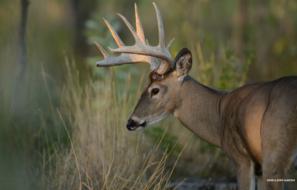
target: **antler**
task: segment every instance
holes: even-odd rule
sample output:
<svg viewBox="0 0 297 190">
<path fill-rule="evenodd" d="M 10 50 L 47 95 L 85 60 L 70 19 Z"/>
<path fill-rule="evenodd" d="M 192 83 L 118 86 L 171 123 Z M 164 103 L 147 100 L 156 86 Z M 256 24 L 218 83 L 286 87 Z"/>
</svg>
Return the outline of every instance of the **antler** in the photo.
<svg viewBox="0 0 297 190">
<path fill-rule="evenodd" d="M 143 63 L 148 63 L 151 65 L 151 69 L 156 71 L 158 74 L 163 74 L 167 71 L 172 67 L 173 61 L 172 57 L 169 51 L 169 46 L 171 45 L 172 39 L 166 48 L 165 44 L 165 40 L 164 27 L 160 12 L 156 4 L 154 2 L 153 4 L 156 14 L 158 25 L 159 38 L 159 42 L 157 46 L 150 46 L 146 41 L 142 25 L 139 16 L 137 6 L 135 3 L 135 10 L 136 32 L 132 25 L 128 22 L 126 18 L 120 14 L 118 15 L 123 21 L 126 25 L 132 34 L 135 40 L 135 44 L 131 46 L 125 46 L 121 39 L 108 21 L 104 19 L 104 21 L 108 28 L 110 32 L 118 47 L 114 49 L 109 48 L 111 52 L 121 53 L 117 56 L 110 56 L 104 48 L 100 44 L 96 43 L 95 44 L 99 52 L 103 55 L 104 59 L 100 61 L 96 62 L 97 66 L 103 67 L 107 67 L 126 64 L 131 64 L 145 62 Z"/>
</svg>

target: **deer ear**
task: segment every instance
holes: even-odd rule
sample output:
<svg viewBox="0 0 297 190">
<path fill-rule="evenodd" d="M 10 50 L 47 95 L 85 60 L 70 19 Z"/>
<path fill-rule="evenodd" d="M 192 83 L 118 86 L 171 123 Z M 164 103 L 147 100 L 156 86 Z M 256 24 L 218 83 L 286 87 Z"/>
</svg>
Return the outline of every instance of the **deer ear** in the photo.
<svg viewBox="0 0 297 190">
<path fill-rule="evenodd" d="M 191 70 L 192 64 L 192 55 L 190 50 L 186 48 L 182 48 L 184 49 L 180 50 L 178 54 L 175 59 L 175 67 L 176 73 L 178 78 L 182 78 L 186 76 L 189 72 Z"/>
</svg>

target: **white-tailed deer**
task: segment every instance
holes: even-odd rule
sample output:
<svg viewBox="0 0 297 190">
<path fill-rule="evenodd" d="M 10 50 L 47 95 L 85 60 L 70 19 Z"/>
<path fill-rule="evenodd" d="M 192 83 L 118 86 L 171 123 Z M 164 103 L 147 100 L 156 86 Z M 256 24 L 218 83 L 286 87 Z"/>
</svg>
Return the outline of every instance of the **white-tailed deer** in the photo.
<svg viewBox="0 0 297 190">
<path fill-rule="evenodd" d="M 164 28 L 159 9 L 153 4 L 156 12 L 159 35 L 159 44 L 151 47 L 146 40 L 135 4 L 136 31 L 123 15 L 119 15 L 135 38 L 135 45 L 125 46 L 111 25 L 104 20 L 119 48 L 109 50 L 120 54 L 116 56 L 110 56 L 100 45 L 96 44 L 104 59 L 97 62 L 97 66 L 109 67 L 116 65 L 145 62 L 151 64 L 150 82 L 142 94 L 133 113 L 128 121 L 127 128 L 132 131 L 139 127 L 145 127 L 161 120 L 171 113 L 186 127 L 203 139 L 223 149 L 236 165 L 239 189 L 244 190 L 255 188 L 255 173 L 262 173 L 263 180 L 262 185 L 263 190 L 282 189 L 288 168 L 290 166 L 297 149 L 297 76 L 282 78 L 269 82 L 246 85 L 230 92 L 217 91 L 198 82 L 188 75 L 192 65 L 192 56 L 190 51 L 185 48 L 180 51 L 177 56 L 173 59 L 165 42 Z"/>
</svg>

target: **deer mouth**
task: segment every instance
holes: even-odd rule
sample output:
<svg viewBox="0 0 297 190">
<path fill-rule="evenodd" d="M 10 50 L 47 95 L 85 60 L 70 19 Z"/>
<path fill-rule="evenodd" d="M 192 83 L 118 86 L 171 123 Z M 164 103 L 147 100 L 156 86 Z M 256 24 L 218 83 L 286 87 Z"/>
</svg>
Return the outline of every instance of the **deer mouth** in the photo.
<svg viewBox="0 0 297 190">
<path fill-rule="evenodd" d="M 129 119 L 127 124 L 127 128 L 129 131 L 133 131 L 140 127 L 145 127 L 146 125 L 146 121 L 144 121 L 140 123 L 132 119 Z"/>
</svg>

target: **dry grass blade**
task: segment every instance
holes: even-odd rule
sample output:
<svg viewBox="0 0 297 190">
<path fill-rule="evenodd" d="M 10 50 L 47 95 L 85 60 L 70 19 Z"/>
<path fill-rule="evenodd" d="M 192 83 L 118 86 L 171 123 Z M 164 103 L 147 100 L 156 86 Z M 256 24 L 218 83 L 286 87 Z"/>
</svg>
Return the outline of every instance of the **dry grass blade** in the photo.
<svg viewBox="0 0 297 190">
<path fill-rule="evenodd" d="M 143 133 L 129 133 L 124 126 L 126 117 L 130 104 L 126 97 L 119 99 L 116 95 L 115 81 L 103 82 L 99 84 L 103 86 L 105 90 L 93 93 L 93 88 L 94 84 L 90 84 L 83 88 L 79 84 L 76 78 L 78 74 L 68 65 L 70 79 L 64 90 L 63 97 L 65 97 L 63 112 L 59 110 L 58 114 L 62 122 L 67 133 L 70 144 L 69 151 L 58 154 L 56 164 L 55 171 L 52 171 L 53 189 L 59 190 L 70 189 L 86 189 L 93 190 L 97 189 L 110 190 L 119 190 L 130 189 L 135 190 L 142 189 L 159 190 L 164 188 L 168 182 L 170 174 L 165 168 L 168 157 L 166 153 L 160 154 L 159 144 L 152 146 Z M 68 130 L 70 125 L 72 130 L 71 135 Z M 129 86 L 131 81 L 127 79 L 127 85 Z M 118 117 L 109 117 L 114 114 Z M 73 107 L 68 107 L 69 103 Z"/>
</svg>

